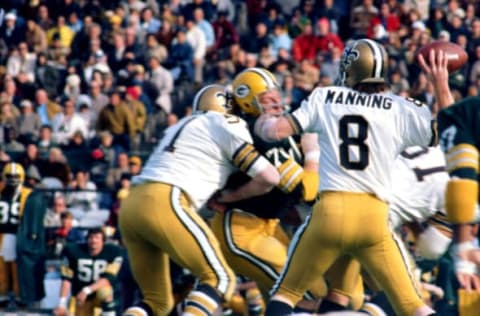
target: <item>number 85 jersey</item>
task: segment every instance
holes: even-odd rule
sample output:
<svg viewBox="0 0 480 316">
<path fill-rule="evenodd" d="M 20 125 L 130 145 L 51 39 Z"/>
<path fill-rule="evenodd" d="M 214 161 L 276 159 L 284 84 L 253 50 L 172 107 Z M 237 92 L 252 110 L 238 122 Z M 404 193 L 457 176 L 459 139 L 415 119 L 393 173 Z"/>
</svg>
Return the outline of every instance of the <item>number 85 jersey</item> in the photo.
<svg viewBox="0 0 480 316">
<path fill-rule="evenodd" d="M 391 173 L 396 157 L 407 147 L 417 145 L 426 147 L 435 142 L 436 134 L 431 119 L 431 113 L 427 106 L 395 95 L 389 92 L 367 94 L 345 87 L 316 88 L 312 93 L 290 117 L 292 126 L 296 129 L 296 133 L 307 132 L 315 132 L 319 135 L 318 139 L 321 151 L 320 166 L 320 191 L 333 191 L 366 192 L 372 193 L 384 201 L 389 201 L 391 189 Z"/>
</svg>

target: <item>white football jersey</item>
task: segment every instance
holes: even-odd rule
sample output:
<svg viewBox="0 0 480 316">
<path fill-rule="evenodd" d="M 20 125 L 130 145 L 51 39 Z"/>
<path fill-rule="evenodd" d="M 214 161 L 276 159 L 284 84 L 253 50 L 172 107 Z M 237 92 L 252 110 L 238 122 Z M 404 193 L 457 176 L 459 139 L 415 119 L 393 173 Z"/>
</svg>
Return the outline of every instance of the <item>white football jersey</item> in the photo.
<svg viewBox="0 0 480 316">
<path fill-rule="evenodd" d="M 395 228 L 404 223 L 416 221 L 422 222 L 432 216 L 437 212 L 445 213 L 445 198 L 446 188 L 449 178 L 443 153 L 439 147 L 416 147 L 407 148 L 398 158 L 392 171 L 393 187 L 392 197 L 390 205 L 390 219 Z"/>
<path fill-rule="evenodd" d="M 390 196 L 391 188 L 391 173 L 396 157 L 407 147 L 416 145 L 423 146 L 428 146 L 432 138 L 431 121 L 431 113 L 428 107 L 418 102 L 414 102 L 388 92 L 369 94 L 363 93 L 344 87 L 326 87 L 315 89 L 312 93 L 291 116 L 292 121 L 295 127 L 304 132 L 315 132 L 319 134 L 319 143 L 322 154 L 320 160 L 320 191 L 333 191 L 366 192 L 375 194 L 380 199 L 388 201 Z"/>
<path fill-rule="evenodd" d="M 209 112 L 195 115 L 184 118 L 174 125 L 166 130 L 163 138 L 149 158 L 140 174 L 132 179 L 133 184 L 149 182 L 162 182 L 177 186 L 187 194 L 196 208 L 199 209 L 213 193 L 224 186 L 230 174 L 240 169 L 253 177 L 267 165 L 268 161 L 256 151 L 252 144 L 253 142 L 245 121 L 236 116 L 226 115 L 216 112 Z"/>
</svg>

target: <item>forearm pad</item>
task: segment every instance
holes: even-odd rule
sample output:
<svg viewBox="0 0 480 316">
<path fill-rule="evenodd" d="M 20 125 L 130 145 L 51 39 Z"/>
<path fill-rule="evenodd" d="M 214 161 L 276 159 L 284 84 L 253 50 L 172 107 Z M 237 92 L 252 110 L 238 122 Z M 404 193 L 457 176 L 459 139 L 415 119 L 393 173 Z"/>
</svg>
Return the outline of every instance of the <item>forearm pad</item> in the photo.
<svg viewBox="0 0 480 316">
<path fill-rule="evenodd" d="M 476 206 L 478 198 L 478 184 L 476 181 L 467 179 L 457 179 L 457 178 L 449 181 L 447 185 L 446 194 L 446 207 L 447 217 L 450 222 L 456 224 L 469 223 L 474 221 L 475 217 Z"/>
</svg>

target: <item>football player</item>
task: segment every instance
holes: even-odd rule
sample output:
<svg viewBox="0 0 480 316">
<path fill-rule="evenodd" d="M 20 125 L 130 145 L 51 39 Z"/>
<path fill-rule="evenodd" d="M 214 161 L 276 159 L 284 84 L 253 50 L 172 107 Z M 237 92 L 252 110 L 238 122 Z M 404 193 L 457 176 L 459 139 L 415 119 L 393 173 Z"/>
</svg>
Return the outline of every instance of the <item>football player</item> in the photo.
<svg viewBox="0 0 480 316">
<path fill-rule="evenodd" d="M 430 315 L 435 312 L 423 302 L 408 269 L 407 260 L 398 247 L 388 224 L 388 202 L 390 198 L 391 172 L 395 159 L 404 148 L 415 145 L 426 146 L 436 143 L 436 132 L 429 107 L 390 93 L 385 78 L 387 72 L 388 56 L 383 46 L 369 39 L 360 39 L 351 42 L 344 50 L 340 64 L 341 81 L 343 86 L 316 88 L 297 110 L 281 117 L 261 115 L 255 125 L 255 132 L 265 141 L 274 141 L 304 132 L 318 132 L 321 155 L 320 160 L 320 198 L 315 204 L 311 215 L 296 232 L 289 250 L 289 258 L 278 280 L 272 290 L 272 297 L 267 307 L 266 316 L 288 315 L 307 289 L 317 280 L 312 276 L 323 276 L 326 271 L 340 256 L 349 255 L 357 259 L 370 275 L 374 276 L 384 290 L 397 315 Z M 429 62 L 434 66 L 430 78 L 435 90 L 436 100 L 442 108 L 454 101 L 448 85 L 447 59 L 443 52 L 432 51 Z"/>
<path fill-rule="evenodd" d="M 32 191 L 24 186 L 25 174 L 24 168 L 20 164 L 13 162 L 9 162 L 4 167 L 2 173 L 2 182 L 0 185 L 0 305 L 5 307 L 8 302 L 8 294 L 11 290 L 15 295 L 16 299 L 19 300 L 20 290 L 17 269 L 17 262 L 16 237 L 23 213 L 26 202 Z"/>
<path fill-rule="evenodd" d="M 448 170 L 452 180 L 448 183 L 446 197 L 446 209 L 449 220 L 455 224 L 459 224 L 455 228 L 455 244 L 453 248 L 455 259 L 455 268 L 458 279 L 462 288 L 459 292 L 459 310 L 464 315 L 477 315 L 480 308 L 480 293 L 471 292 L 472 288 L 480 292 L 480 279 L 478 273 L 478 263 L 474 262 L 475 257 L 479 259 L 478 239 L 471 233 L 478 227 L 472 227 L 471 223 L 478 223 L 479 182 L 480 120 L 480 111 L 478 105 L 480 98 L 474 97 L 462 100 L 439 112 L 437 116 L 440 139 L 440 144 L 446 156 Z"/>
<path fill-rule="evenodd" d="M 198 279 L 197 285 L 186 298 L 184 313 L 190 315 L 212 315 L 222 301 L 228 301 L 235 290 L 236 276 L 226 262 L 215 237 L 206 223 L 197 212 L 214 193 L 224 186 L 230 174 L 239 170 L 249 175 L 252 179 L 238 188 L 222 194 L 219 198 L 222 203 L 232 202 L 268 192 L 279 182 L 279 173 L 252 145 L 253 141 L 244 120 L 228 113 L 230 106 L 225 88 L 218 85 L 209 85 L 198 91 L 194 99 L 194 108 L 216 107 L 221 111 L 208 111 L 183 118 L 176 124 L 166 130 L 164 136 L 148 160 L 141 173 L 132 179 L 132 186 L 129 196 L 123 201 L 119 214 L 120 227 L 131 262 L 132 271 L 144 297 L 142 302 L 128 309 L 124 315 L 167 315 L 172 308 L 173 301 L 168 262 L 170 258 L 182 267 L 191 271 Z"/>
<path fill-rule="evenodd" d="M 254 145 L 280 172 L 280 181 L 276 188 L 266 194 L 226 205 L 228 211 L 224 213 L 215 213 L 212 223 L 212 229 L 219 241 L 228 263 L 236 273 L 256 282 L 267 300 L 269 291 L 273 285 L 286 261 L 289 238 L 280 225 L 280 219 L 300 201 L 312 201 L 316 198 L 318 190 L 318 162 L 320 154 L 315 134 L 306 134 L 301 139 L 301 148 L 293 137 L 270 143 L 264 141 L 254 136 Z M 285 106 L 282 102 L 280 87 L 272 73 L 263 68 L 248 68 L 235 77 L 232 84 L 232 100 L 248 123 L 252 133 L 255 120 L 262 113 L 278 116 L 284 114 Z M 248 176 L 241 174 L 234 174 L 227 183 L 226 189 L 238 187 L 248 181 Z M 320 296 L 322 288 L 315 293 Z M 311 304 L 310 308 L 314 311 L 315 307 Z M 309 295 L 310 300 L 314 297 Z"/>
<path fill-rule="evenodd" d="M 398 232 L 402 224 L 421 223 L 426 227 L 418 236 L 416 240 L 416 251 L 415 255 L 421 258 L 432 260 L 437 260 L 447 251 L 452 239 L 452 232 L 451 225 L 446 221 L 445 206 L 445 194 L 449 176 L 446 170 L 444 155 L 439 147 L 422 148 L 417 146 L 406 148 L 397 159 L 392 172 L 393 185 L 389 208 L 390 212 L 389 216 L 391 225 Z M 360 265 L 344 258 L 333 266 L 326 274 L 331 289 L 326 299 L 322 301 L 321 312 L 346 309 L 349 303 L 355 310 L 361 306 L 363 299 L 363 287 L 358 284 L 362 282 L 362 278 L 357 277 L 360 272 Z M 402 246 L 403 252 L 408 253 L 406 247 Z M 399 237 L 397 242 L 402 243 Z"/>
<path fill-rule="evenodd" d="M 62 258 L 61 275 L 62 279 L 59 304 L 54 311 L 54 315 L 61 316 L 68 315 L 70 311 L 73 315 L 80 316 L 89 316 L 94 315 L 95 308 L 100 308 L 102 312 L 101 316 L 113 316 L 117 315 L 119 304 L 118 305 L 119 286 L 117 275 L 121 267 L 123 259 L 121 250 L 117 245 L 111 244 L 105 244 L 106 236 L 104 232 L 101 228 L 88 230 L 87 239 L 87 243 L 82 244 L 72 243 L 67 244 L 62 252 Z M 68 301 L 69 294 L 73 298 L 69 306 Z"/>
</svg>

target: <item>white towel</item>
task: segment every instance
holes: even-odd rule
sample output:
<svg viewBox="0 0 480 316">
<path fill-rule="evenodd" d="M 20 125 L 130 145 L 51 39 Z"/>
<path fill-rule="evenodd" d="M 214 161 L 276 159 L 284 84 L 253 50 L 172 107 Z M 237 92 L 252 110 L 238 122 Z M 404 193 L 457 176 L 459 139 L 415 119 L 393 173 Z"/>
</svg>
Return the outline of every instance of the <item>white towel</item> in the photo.
<svg viewBox="0 0 480 316">
<path fill-rule="evenodd" d="M 10 262 L 15 261 L 17 256 L 16 249 L 17 238 L 15 234 L 4 234 L 3 237 L 2 244 L 0 250 L 0 256 L 4 258 L 2 259 L 6 262 Z"/>
</svg>

